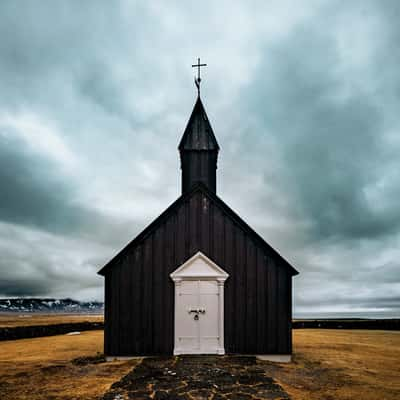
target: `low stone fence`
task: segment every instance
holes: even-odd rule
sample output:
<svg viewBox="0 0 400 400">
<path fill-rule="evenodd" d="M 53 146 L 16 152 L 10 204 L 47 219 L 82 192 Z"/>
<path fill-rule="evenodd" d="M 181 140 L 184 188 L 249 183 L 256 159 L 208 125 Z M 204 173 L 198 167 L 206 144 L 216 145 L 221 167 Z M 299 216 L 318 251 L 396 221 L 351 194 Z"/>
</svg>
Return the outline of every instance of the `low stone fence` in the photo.
<svg viewBox="0 0 400 400">
<path fill-rule="evenodd" d="M 104 329 L 104 322 L 92 322 L 88 321 L 84 322 L 65 323 L 45 325 L 9 327 L 0 327 L 0 341 L 9 340 L 32 338 L 57 335 L 65 334 L 70 332 L 79 331 L 100 330 Z M 400 319 L 363 320 L 294 320 L 292 324 L 292 329 L 354 329 L 377 330 L 400 330 Z"/>
<path fill-rule="evenodd" d="M 332 319 L 328 320 L 324 320 L 294 320 L 292 323 L 292 329 L 303 329 L 307 328 L 312 329 L 354 329 L 377 330 L 400 330 L 400 319 L 360 319 L 338 320 Z"/>
</svg>

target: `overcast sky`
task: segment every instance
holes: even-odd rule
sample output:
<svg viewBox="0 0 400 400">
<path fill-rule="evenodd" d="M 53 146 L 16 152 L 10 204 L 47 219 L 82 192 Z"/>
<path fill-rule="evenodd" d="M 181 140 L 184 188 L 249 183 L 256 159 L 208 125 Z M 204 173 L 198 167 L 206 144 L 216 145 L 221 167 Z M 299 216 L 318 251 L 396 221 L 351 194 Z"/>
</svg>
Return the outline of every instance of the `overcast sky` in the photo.
<svg viewBox="0 0 400 400">
<path fill-rule="evenodd" d="M 196 98 L 191 65 L 200 56 L 209 66 L 203 69 L 202 98 L 220 146 L 217 194 L 301 272 L 295 279 L 295 313 L 343 312 L 400 315 L 400 4 L 397 0 L 355 1 L 261 1 L 257 2 L 171 1 L 23 1 L 0 1 L 0 296 L 46 296 L 103 299 L 103 280 L 96 271 L 180 195 L 180 173 L 177 146 Z"/>
</svg>

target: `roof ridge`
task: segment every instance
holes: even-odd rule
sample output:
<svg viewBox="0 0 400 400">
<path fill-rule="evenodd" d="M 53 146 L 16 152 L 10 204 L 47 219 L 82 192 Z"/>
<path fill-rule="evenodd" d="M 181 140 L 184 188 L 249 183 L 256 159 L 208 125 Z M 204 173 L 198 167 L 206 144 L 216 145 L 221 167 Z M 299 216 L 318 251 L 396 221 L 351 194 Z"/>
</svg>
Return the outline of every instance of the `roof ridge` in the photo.
<svg viewBox="0 0 400 400">
<path fill-rule="evenodd" d="M 165 219 L 174 208 L 183 201 L 191 196 L 195 191 L 201 191 L 212 200 L 216 201 L 223 210 L 236 220 L 235 222 L 239 224 L 243 229 L 256 237 L 263 245 L 265 247 L 280 259 L 292 271 L 293 275 L 297 275 L 298 271 L 276 250 L 271 246 L 256 232 L 234 211 L 220 198 L 214 193 L 202 182 L 196 182 L 189 191 L 181 195 L 172 203 L 155 219 L 148 225 L 106 264 L 97 273 L 104 276 L 106 269 L 116 260 L 131 246 L 144 239 L 147 235 L 151 233 L 156 226 Z"/>
</svg>

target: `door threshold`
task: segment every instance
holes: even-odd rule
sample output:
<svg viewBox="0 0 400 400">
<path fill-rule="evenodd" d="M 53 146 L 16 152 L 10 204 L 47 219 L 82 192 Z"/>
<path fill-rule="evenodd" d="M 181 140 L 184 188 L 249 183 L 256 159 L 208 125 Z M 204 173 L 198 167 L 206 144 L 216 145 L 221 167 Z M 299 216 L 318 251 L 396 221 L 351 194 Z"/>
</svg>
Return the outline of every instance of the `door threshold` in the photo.
<svg viewBox="0 0 400 400">
<path fill-rule="evenodd" d="M 218 349 L 209 351 L 205 350 L 204 351 L 200 350 L 189 351 L 187 350 L 182 350 L 176 349 L 178 350 L 174 350 L 173 355 L 223 355 L 225 354 L 225 350 L 223 349 Z"/>
</svg>

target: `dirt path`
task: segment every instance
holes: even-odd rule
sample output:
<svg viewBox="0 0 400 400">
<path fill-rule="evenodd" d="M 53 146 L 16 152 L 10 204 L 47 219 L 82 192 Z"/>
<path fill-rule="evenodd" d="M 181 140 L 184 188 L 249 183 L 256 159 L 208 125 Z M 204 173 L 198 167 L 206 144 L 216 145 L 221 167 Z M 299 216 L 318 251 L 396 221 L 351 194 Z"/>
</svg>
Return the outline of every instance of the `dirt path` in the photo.
<svg viewBox="0 0 400 400">
<path fill-rule="evenodd" d="M 256 357 L 223 356 L 180 356 L 178 357 L 154 358 L 146 358 L 135 368 L 122 379 L 111 386 L 111 390 L 104 395 L 103 400 L 147 399 L 168 400 L 207 399 L 219 400 L 226 399 L 290 399 L 286 392 L 257 365 Z"/>
</svg>

